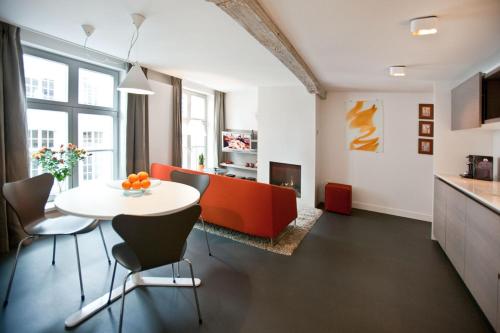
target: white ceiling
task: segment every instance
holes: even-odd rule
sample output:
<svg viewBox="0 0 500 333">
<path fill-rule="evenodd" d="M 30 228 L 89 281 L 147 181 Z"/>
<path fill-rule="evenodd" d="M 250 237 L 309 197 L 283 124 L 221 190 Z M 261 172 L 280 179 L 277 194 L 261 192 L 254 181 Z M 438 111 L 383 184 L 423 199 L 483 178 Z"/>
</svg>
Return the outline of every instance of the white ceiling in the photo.
<svg viewBox="0 0 500 333">
<path fill-rule="evenodd" d="M 144 14 L 147 18 L 140 30 L 140 37 L 130 58 L 139 60 L 142 65 L 223 91 L 242 89 L 249 86 L 300 85 L 299 81 L 270 53 L 228 16 L 215 5 L 203 0 L 39 0 L 0 0 L 0 19 L 79 44 L 83 44 L 84 35 L 80 25 L 84 23 L 95 25 L 96 31 L 88 42 L 88 47 L 121 58 L 125 58 L 134 28 L 129 14 L 136 12 Z"/>
<path fill-rule="evenodd" d="M 487 60 L 500 59 L 500 0 L 260 0 L 264 7 L 294 45 L 324 86 L 333 89 L 430 91 L 434 80 L 455 80 Z M 147 17 L 132 57 L 148 67 L 220 90 L 227 91 L 242 89 L 251 86 L 298 85 L 298 81 L 286 68 L 227 15 L 214 5 L 203 0 L 86 0 L 0 0 L 0 19 L 79 44 L 84 40 L 80 25 L 86 23 L 94 25 L 97 30 L 88 42 L 89 47 L 121 58 L 125 57 L 133 28 L 129 14 L 139 11 Z M 408 20 L 414 17 L 437 14 L 440 22 L 438 35 L 415 38 L 409 34 Z M 403 78 L 388 77 L 387 67 L 391 65 L 407 65 L 407 76 Z"/>
<path fill-rule="evenodd" d="M 407 90 L 431 90 L 433 80 L 453 80 L 460 79 L 472 68 L 496 56 L 497 65 L 500 61 L 500 0 L 494 0 L 299 0 L 261 0 L 262 5 L 307 62 L 323 85 L 330 89 Z M 439 32 L 435 35 L 416 37 L 411 36 L 409 32 L 409 19 L 428 15 L 437 15 L 439 19 Z M 393 65 L 408 65 L 406 78 L 395 78 L 387 76 L 387 67 Z"/>
</svg>

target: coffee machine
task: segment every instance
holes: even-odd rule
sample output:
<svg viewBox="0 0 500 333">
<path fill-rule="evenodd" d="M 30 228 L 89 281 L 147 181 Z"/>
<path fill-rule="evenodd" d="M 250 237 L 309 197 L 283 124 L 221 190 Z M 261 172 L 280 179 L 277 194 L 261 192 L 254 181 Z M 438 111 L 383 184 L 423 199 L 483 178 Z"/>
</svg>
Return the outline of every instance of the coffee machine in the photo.
<svg viewBox="0 0 500 333">
<path fill-rule="evenodd" d="M 467 178 L 472 178 L 474 179 L 492 181 L 493 179 L 493 157 L 489 156 L 473 155 L 469 155 L 466 157 L 467 161 L 467 169 L 465 173 L 461 174 L 462 177 Z"/>
<path fill-rule="evenodd" d="M 461 177 L 466 178 L 473 178 L 473 159 L 474 159 L 473 155 L 469 155 L 465 157 L 467 161 L 466 165 L 467 167 L 465 172 L 460 175 Z"/>
</svg>

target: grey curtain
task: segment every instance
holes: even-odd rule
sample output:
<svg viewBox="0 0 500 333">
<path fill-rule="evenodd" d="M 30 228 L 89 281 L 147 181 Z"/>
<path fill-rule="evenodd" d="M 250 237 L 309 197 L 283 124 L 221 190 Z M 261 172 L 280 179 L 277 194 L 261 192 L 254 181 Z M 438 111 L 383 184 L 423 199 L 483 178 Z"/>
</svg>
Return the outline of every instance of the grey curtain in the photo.
<svg viewBox="0 0 500 333">
<path fill-rule="evenodd" d="M 218 167 L 220 163 L 224 161 L 224 156 L 222 150 L 221 133 L 225 128 L 225 93 L 219 91 L 215 91 L 214 99 L 215 107 L 214 105 L 215 123 L 215 130 L 214 132 L 216 136 L 215 141 L 216 146 L 217 158 L 216 167 Z"/>
<path fill-rule="evenodd" d="M 182 167 L 182 80 L 178 78 L 172 76 L 173 96 L 173 110 L 172 145 L 172 164 L 175 166 Z"/>
<path fill-rule="evenodd" d="M 127 102 L 127 115 L 126 138 L 126 170 L 127 174 L 143 171 L 149 171 L 149 113 L 148 96 L 146 95 L 130 94 L 129 92 Z M 143 68 L 144 73 L 147 75 L 147 69 Z"/>
<path fill-rule="evenodd" d="M 0 21 L 0 188 L 5 183 L 29 177 L 29 166 L 27 144 L 26 113 L 25 80 L 24 75 L 23 54 L 20 41 L 20 28 L 13 26 Z M 20 225 L 11 209 L 8 208 L 2 197 L 0 207 L 0 252 L 8 252 L 10 247 L 15 246 L 24 234 Z"/>
</svg>

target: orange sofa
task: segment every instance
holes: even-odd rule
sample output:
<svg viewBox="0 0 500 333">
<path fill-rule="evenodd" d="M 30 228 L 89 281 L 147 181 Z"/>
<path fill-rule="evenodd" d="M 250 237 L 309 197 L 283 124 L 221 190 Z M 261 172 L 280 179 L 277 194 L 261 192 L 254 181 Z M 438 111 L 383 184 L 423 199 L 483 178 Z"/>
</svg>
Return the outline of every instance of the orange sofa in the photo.
<svg viewBox="0 0 500 333">
<path fill-rule="evenodd" d="M 297 202 L 294 190 L 272 185 L 218 175 L 210 174 L 210 184 L 201 201 L 203 219 L 207 222 L 254 236 L 275 239 L 286 226 L 297 218 Z M 151 168 L 151 177 L 169 181 L 171 171 L 178 170 L 189 173 L 201 174 L 201 172 L 194 171 L 156 163 L 152 163 Z"/>
</svg>

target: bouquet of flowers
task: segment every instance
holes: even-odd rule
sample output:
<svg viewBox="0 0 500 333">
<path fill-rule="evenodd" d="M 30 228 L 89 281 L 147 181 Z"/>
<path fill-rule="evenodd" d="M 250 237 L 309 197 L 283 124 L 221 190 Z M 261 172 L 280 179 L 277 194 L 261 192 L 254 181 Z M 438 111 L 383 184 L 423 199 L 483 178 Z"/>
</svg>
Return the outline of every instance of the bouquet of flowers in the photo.
<svg viewBox="0 0 500 333">
<path fill-rule="evenodd" d="M 58 150 L 51 149 L 44 147 L 32 154 L 32 158 L 36 160 L 38 164 L 42 166 L 43 171 L 52 174 L 58 182 L 62 182 L 67 177 L 71 175 L 73 169 L 78 163 L 78 161 L 82 160 L 86 157 L 91 155 L 86 150 L 78 148 L 77 146 L 69 142 L 67 146 L 61 145 Z"/>
</svg>

